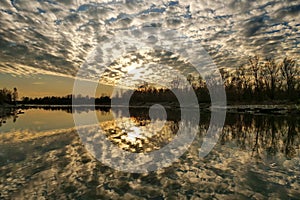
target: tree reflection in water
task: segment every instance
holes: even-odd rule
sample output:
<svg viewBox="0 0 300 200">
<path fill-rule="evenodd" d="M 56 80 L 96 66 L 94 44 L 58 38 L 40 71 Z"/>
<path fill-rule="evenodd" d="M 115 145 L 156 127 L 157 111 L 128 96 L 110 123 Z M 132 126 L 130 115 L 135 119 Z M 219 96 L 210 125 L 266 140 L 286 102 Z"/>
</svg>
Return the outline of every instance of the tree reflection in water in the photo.
<svg viewBox="0 0 300 200">
<path fill-rule="evenodd" d="M 222 145 L 223 144 L 234 141 L 239 148 L 243 150 L 252 150 L 252 156 L 260 158 L 262 154 L 267 153 L 267 155 L 272 156 L 276 155 L 277 153 L 281 153 L 285 154 L 287 158 L 292 158 L 296 156 L 296 149 L 299 148 L 299 117 L 295 116 L 269 115 L 236 114 L 228 114 L 220 141 Z"/>
</svg>

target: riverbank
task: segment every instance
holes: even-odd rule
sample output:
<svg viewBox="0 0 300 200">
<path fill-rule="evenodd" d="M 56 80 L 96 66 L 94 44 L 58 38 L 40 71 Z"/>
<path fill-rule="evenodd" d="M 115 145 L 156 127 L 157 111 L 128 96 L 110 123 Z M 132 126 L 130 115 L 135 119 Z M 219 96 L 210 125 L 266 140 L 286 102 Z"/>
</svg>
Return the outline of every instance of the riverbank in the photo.
<svg viewBox="0 0 300 200">
<path fill-rule="evenodd" d="M 287 115 L 300 115 L 300 104 L 294 104 L 290 102 L 278 102 L 268 103 L 264 102 L 261 104 L 256 103 L 254 104 L 234 104 L 230 103 L 226 106 L 212 106 L 207 103 L 202 103 L 198 105 L 186 105 L 180 106 L 175 103 L 171 102 L 157 102 L 153 103 L 142 102 L 129 106 L 130 110 L 138 109 L 148 109 L 155 104 L 163 105 L 167 109 L 178 110 L 181 108 L 186 109 L 190 109 L 199 108 L 201 112 L 210 112 L 219 110 L 226 109 L 227 112 L 232 113 L 264 114 Z M 76 106 L 68 105 L 44 105 L 24 104 L 19 106 L 5 105 L 0 106 L 0 117 L 7 116 L 11 114 L 14 110 L 19 109 L 47 109 L 58 109 L 67 110 L 68 112 L 72 112 L 72 110 L 94 110 L 92 109 L 109 111 L 111 108 L 116 109 L 126 109 L 128 106 L 126 105 L 112 105 L 114 106 L 106 105 L 74 105 Z"/>
</svg>

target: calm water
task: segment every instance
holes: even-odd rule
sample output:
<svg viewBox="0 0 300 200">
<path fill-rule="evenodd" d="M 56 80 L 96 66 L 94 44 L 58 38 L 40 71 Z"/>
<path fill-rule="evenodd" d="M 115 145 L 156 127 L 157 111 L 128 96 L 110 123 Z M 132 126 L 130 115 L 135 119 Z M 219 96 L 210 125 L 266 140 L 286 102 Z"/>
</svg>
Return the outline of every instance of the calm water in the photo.
<svg viewBox="0 0 300 200">
<path fill-rule="evenodd" d="M 217 144 L 207 157 L 199 158 L 198 153 L 210 122 L 210 113 L 203 113 L 197 136 L 187 152 L 171 166 L 148 174 L 136 174 L 120 172 L 106 166 L 94 158 L 86 149 L 74 128 L 73 116 L 70 109 L 33 109 L 23 110 L 26 113 L 1 119 L 0 134 L 0 199 L 124 199 L 231 199 L 299 199 L 300 193 L 300 121 L 298 115 L 259 115 L 231 113 L 227 115 L 225 126 Z M 147 109 L 132 109 L 130 118 L 124 117 L 121 110 L 115 113 L 107 109 L 96 111 L 102 133 L 118 148 L 131 152 L 151 152 L 159 149 L 173 139 L 177 132 L 180 121 L 180 112 L 175 110 L 167 110 L 168 117 L 166 121 L 157 118 L 155 123 L 163 126 L 154 126 L 147 113 Z M 80 109 L 75 114 L 88 118 L 93 111 L 86 109 Z M 87 131 L 84 139 L 92 139 L 96 137 Z M 113 151 L 106 149 L 108 155 Z"/>
</svg>

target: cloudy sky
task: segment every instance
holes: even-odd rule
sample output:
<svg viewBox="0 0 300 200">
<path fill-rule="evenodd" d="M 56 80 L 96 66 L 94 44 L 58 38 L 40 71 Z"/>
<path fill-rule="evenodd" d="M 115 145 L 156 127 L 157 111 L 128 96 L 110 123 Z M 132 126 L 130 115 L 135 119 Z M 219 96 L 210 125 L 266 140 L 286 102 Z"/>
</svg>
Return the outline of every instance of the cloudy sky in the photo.
<svg viewBox="0 0 300 200">
<path fill-rule="evenodd" d="M 95 50 L 112 43 L 119 43 L 121 41 L 111 39 L 125 35 L 128 31 L 141 30 L 145 27 L 158 27 L 162 30 L 173 30 L 183 35 L 202 46 L 207 52 L 217 67 L 235 67 L 247 62 L 248 56 L 257 55 L 263 57 L 275 56 L 279 59 L 289 55 L 299 61 L 300 49 L 300 3 L 296 0 L 288 0 L 284 1 L 272 0 L 251 1 L 243 0 L 191 0 L 173 1 L 155 0 L 151 1 L 137 0 L 49 0 L 1 0 L 0 5 L 0 87 L 11 87 L 16 86 L 22 88 L 22 94 L 31 96 L 58 95 L 69 94 L 72 90 L 73 79 L 80 67 L 84 65 Z M 110 58 L 114 51 L 104 53 L 105 47 L 96 55 L 102 58 L 96 61 L 105 65 L 105 59 Z M 101 65 L 109 76 L 116 69 Z M 160 65 L 151 65 L 153 72 L 160 69 Z M 98 71 L 88 70 L 86 78 Z M 114 65 L 119 65 L 120 71 L 126 66 L 120 62 Z M 102 91 L 107 91 L 109 87 L 104 87 Z M 129 62 L 135 64 L 140 62 Z"/>
</svg>

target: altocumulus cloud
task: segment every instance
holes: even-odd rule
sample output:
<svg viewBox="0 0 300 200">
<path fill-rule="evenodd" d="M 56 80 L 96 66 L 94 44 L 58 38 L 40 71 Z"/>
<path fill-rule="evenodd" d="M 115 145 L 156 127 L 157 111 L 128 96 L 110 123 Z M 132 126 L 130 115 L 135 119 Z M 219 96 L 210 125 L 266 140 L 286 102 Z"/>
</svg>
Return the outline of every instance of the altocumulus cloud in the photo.
<svg viewBox="0 0 300 200">
<path fill-rule="evenodd" d="M 263 56 L 275 55 L 280 58 L 287 55 L 295 57 L 299 56 L 300 29 L 300 6 L 299 1 L 288 0 L 284 1 L 273 0 L 251 1 L 234 0 L 226 1 L 216 0 L 172 1 L 156 0 L 152 1 L 136 0 L 113 1 L 103 0 L 97 0 L 92 2 L 87 0 L 62 1 L 48 0 L 25 1 L 10 0 L 1 0 L 0 5 L 0 71 L 5 73 L 22 74 L 41 73 L 55 74 L 61 76 L 74 77 L 90 52 L 105 40 L 120 32 L 144 26 L 157 26 L 166 29 L 173 29 L 193 39 L 201 44 L 211 56 L 218 67 L 234 67 L 244 63 L 250 55 L 259 54 Z M 126 67 L 121 63 L 115 64 L 122 72 L 122 67 Z M 153 65 L 153 69 L 147 72 L 155 72 L 158 65 Z M 108 71 L 108 75 L 114 74 Z M 112 71 L 117 69 L 113 67 Z"/>
</svg>

